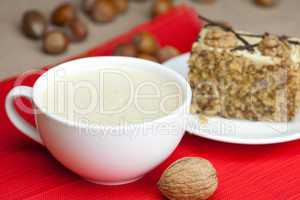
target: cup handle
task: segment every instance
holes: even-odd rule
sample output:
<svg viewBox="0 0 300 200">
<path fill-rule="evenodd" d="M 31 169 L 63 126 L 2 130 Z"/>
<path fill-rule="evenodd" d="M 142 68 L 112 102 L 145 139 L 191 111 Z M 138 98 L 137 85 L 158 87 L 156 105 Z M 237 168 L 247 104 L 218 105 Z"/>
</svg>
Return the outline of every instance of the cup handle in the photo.
<svg viewBox="0 0 300 200">
<path fill-rule="evenodd" d="M 16 111 L 14 107 L 14 99 L 17 97 L 25 97 L 31 100 L 32 100 L 33 93 L 33 89 L 31 87 L 25 86 L 18 86 L 9 91 L 5 101 L 5 107 L 7 115 L 10 120 L 21 132 L 35 141 L 42 145 L 44 145 L 42 140 L 36 128 L 35 128 L 30 124 L 23 119 Z"/>
</svg>

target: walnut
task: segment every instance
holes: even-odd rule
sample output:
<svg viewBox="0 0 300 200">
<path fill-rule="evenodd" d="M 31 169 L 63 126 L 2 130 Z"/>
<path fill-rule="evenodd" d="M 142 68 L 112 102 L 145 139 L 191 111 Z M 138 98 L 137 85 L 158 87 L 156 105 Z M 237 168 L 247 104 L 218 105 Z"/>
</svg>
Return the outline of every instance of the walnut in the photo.
<svg viewBox="0 0 300 200">
<path fill-rule="evenodd" d="M 217 188 L 218 182 L 215 168 L 213 166 L 208 160 L 201 158 L 191 157 L 187 157 L 178 160 L 169 166 L 163 173 L 158 183 L 158 186 L 161 192 L 168 198 L 172 200 L 204 200 L 209 198 L 214 193 Z"/>
<path fill-rule="evenodd" d="M 231 70 L 236 71 L 240 73 L 242 73 L 243 68 L 244 64 L 243 61 L 245 60 L 241 59 L 237 58 L 238 59 L 231 59 L 233 60 L 225 64 L 228 64 L 228 68 Z"/>
<path fill-rule="evenodd" d="M 262 53 L 263 55 L 268 56 L 275 57 L 288 58 L 290 53 L 290 49 L 289 45 L 286 41 L 282 40 L 280 40 L 277 36 L 271 35 L 265 35 L 261 41 L 260 42 L 258 48 Z"/>
<path fill-rule="evenodd" d="M 213 27 L 209 29 L 204 39 L 204 43 L 209 46 L 217 48 L 234 48 L 237 46 L 238 42 L 238 41 L 234 33 L 227 31 L 219 27 Z"/>
</svg>

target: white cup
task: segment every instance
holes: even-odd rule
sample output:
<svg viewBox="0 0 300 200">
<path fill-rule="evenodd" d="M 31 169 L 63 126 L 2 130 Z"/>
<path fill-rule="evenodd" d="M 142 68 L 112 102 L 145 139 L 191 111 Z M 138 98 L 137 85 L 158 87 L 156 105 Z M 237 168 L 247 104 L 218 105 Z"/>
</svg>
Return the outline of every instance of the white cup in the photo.
<svg viewBox="0 0 300 200">
<path fill-rule="evenodd" d="M 165 160 L 174 150 L 182 138 L 185 131 L 185 117 L 188 113 L 191 101 L 191 89 L 188 83 L 182 76 L 160 64 L 140 59 L 125 57 L 93 57 L 75 60 L 61 64 L 49 70 L 41 76 L 35 83 L 33 88 L 25 86 L 17 86 L 10 91 L 6 98 L 5 107 L 9 118 L 16 127 L 26 135 L 46 147 L 55 158 L 66 167 L 90 182 L 107 185 L 116 185 L 128 183 L 137 180 Z M 42 106 L 42 93 L 47 87 L 47 78 L 61 70 L 76 72 L 80 73 L 90 67 L 113 66 L 120 66 L 137 67 L 146 71 L 150 70 L 154 71 L 162 76 L 170 77 L 181 87 L 183 96 L 182 104 L 173 112 L 165 116 L 152 121 L 139 124 L 133 124 L 125 126 L 90 126 L 89 124 L 77 123 L 68 120 L 46 111 Z M 20 117 L 13 106 L 15 97 L 25 97 L 33 101 L 35 121 L 37 128 L 33 127 Z"/>
</svg>

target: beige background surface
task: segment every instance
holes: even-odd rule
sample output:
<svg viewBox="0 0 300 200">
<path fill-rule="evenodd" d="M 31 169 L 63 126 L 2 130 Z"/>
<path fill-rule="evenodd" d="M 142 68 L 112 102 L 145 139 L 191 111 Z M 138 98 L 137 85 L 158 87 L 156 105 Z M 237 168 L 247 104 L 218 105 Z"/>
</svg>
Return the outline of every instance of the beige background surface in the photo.
<svg viewBox="0 0 300 200">
<path fill-rule="evenodd" d="M 135 26 L 148 19 L 152 0 L 146 0 L 143 2 L 137 2 L 131 1 L 129 11 L 125 14 L 117 18 L 113 23 L 103 24 L 95 24 L 88 19 L 82 14 L 82 19 L 87 22 L 90 31 L 90 35 L 86 41 L 78 44 L 72 44 L 67 53 L 57 56 L 51 56 L 43 54 L 40 50 L 40 43 L 29 40 L 22 36 L 19 30 L 19 24 L 22 14 L 25 10 L 34 8 L 49 13 L 55 6 L 64 1 L 60 0 L 0 0 L 0 79 L 13 75 L 21 73 L 29 69 L 35 68 L 39 68 L 47 64 L 55 63 L 61 60 L 65 57 L 79 53 L 111 38 Z M 296 36 L 300 36 L 300 0 L 282 0 L 279 6 L 272 8 L 265 9 L 256 7 L 251 0 L 218 0 L 214 5 L 205 5 L 186 0 L 178 0 L 177 3 L 184 2 L 193 5 L 201 14 L 213 19 L 227 21 L 239 29 L 261 33 L 265 31 Z M 78 5 L 81 0 L 72 0 Z"/>
</svg>

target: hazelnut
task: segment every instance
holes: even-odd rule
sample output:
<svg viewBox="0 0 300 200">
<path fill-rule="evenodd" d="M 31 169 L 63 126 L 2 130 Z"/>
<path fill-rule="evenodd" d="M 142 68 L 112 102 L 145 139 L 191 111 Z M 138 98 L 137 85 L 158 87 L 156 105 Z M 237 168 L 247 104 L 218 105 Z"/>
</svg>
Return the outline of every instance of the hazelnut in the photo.
<svg viewBox="0 0 300 200">
<path fill-rule="evenodd" d="M 208 160 L 202 158 L 190 157 L 186 157 L 178 160 L 169 166 L 163 173 L 158 183 L 159 190 L 169 199 L 176 200 L 205 200 L 212 196 L 216 189 L 217 189 L 218 181 L 215 168 L 213 166 Z"/>
<path fill-rule="evenodd" d="M 141 32 L 136 35 L 135 35 L 133 39 L 133 43 L 137 48 L 139 52 L 149 54 L 154 54 L 159 49 L 159 45 L 155 38 L 149 33 L 147 32 Z"/>
<path fill-rule="evenodd" d="M 205 4 L 212 4 L 216 2 L 216 0 L 194 0 L 194 1 Z"/>
<path fill-rule="evenodd" d="M 86 13 L 90 13 L 92 9 L 92 8 L 94 5 L 96 0 L 82 0 L 81 7 L 82 5 L 82 10 Z"/>
<path fill-rule="evenodd" d="M 76 9 L 73 5 L 69 3 L 65 3 L 57 7 L 53 12 L 51 18 L 52 23 L 59 26 L 64 26 L 71 22 L 72 21 L 77 18 L 77 13 Z"/>
<path fill-rule="evenodd" d="M 256 5 L 266 7 L 274 6 L 277 2 L 278 4 L 277 0 L 255 0 Z"/>
<path fill-rule="evenodd" d="M 119 56 L 136 57 L 137 55 L 137 51 L 136 47 L 132 44 L 120 44 L 122 45 L 118 45 L 115 49 L 113 53 L 113 55 Z"/>
<path fill-rule="evenodd" d="M 58 54 L 62 53 L 67 49 L 69 42 L 69 41 L 66 35 L 62 32 L 58 30 L 54 30 L 52 31 L 46 32 L 43 38 L 43 50 L 45 53 L 52 54 Z"/>
<path fill-rule="evenodd" d="M 67 25 L 67 30 L 69 37 L 71 41 L 82 41 L 86 38 L 88 34 L 88 30 L 86 26 L 83 22 L 78 19 L 76 19 L 72 21 Z"/>
<path fill-rule="evenodd" d="M 24 34 L 30 38 L 35 39 L 40 39 L 43 35 L 45 31 L 47 22 L 46 23 L 46 19 L 43 14 L 38 11 L 34 10 L 31 10 L 24 13 L 22 21 L 22 30 Z"/>
<path fill-rule="evenodd" d="M 155 1 L 152 8 L 152 17 L 155 17 L 162 14 L 167 12 L 168 11 L 172 8 L 173 8 L 173 1 L 171 0 L 155 0 Z"/>
<path fill-rule="evenodd" d="M 156 56 L 159 62 L 162 63 L 180 54 L 180 52 L 175 47 L 171 46 L 166 46 L 162 48 L 158 51 Z"/>
<path fill-rule="evenodd" d="M 157 60 L 158 59 L 153 56 L 149 54 L 143 53 L 139 53 L 141 54 L 138 54 L 137 58 L 138 56 L 138 58 L 147 60 L 155 62 L 160 62 Z"/>
<path fill-rule="evenodd" d="M 111 21 L 115 18 L 117 14 L 117 10 L 115 6 L 112 1 L 108 0 L 96 0 L 94 6 L 93 6 L 90 14 L 92 19 L 97 22 L 107 22 Z"/>
<path fill-rule="evenodd" d="M 128 8 L 128 0 L 113 0 L 113 2 L 118 12 L 121 13 L 127 10 Z"/>
</svg>

